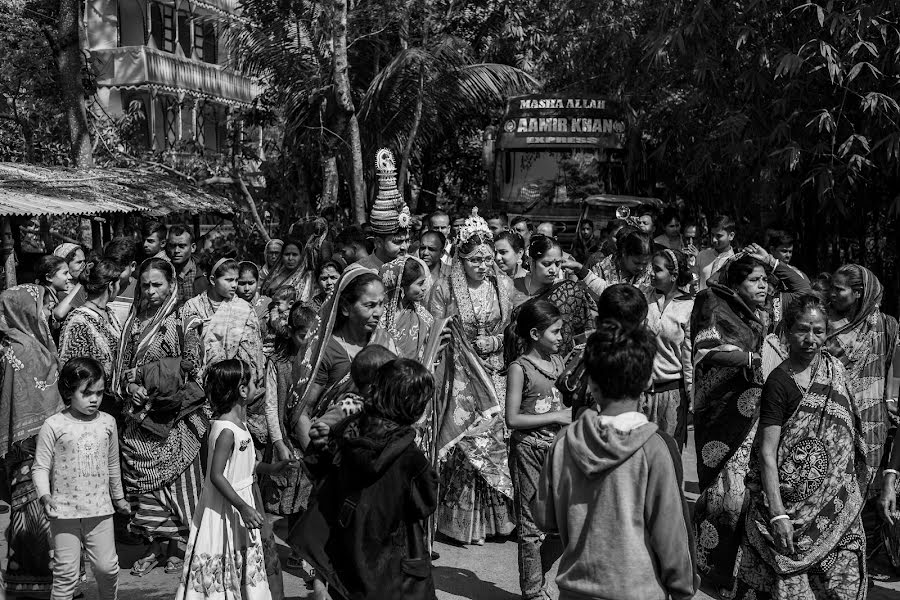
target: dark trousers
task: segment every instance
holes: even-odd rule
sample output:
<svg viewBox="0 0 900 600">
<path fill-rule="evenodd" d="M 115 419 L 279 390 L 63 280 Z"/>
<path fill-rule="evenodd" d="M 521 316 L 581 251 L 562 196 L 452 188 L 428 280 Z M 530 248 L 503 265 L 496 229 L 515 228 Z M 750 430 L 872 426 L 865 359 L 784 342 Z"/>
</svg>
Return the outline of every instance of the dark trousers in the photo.
<svg viewBox="0 0 900 600">
<path fill-rule="evenodd" d="M 545 576 L 557 559 L 561 556 L 563 549 L 561 541 L 557 536 L 545 536 L 534 523 L 530 504 L 536 493 L 536 488 L 551 442 L 531 436 L 521 437 L 514 435 L 511 440 L 509 457 L 511 478 L 514 490 L 514 506 L 517 522 L 519 575 L 522 598 L 526 600 L 541 599 L 546 598 L 545 585 Z"/>
</svg>

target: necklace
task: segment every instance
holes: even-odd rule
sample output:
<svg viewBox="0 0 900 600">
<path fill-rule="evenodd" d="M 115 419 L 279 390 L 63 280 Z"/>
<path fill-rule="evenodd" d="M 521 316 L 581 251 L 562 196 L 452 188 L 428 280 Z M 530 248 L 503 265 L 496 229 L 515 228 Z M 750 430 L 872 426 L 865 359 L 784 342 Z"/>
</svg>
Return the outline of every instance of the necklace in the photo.
<svg viewBox="0 0 900 600">
<path fill-rule="evenodd" d="M 476 322 L 480 329 L 485 328 L 491 312 L 492 305 L 491 290 L 491 286 L 489 281 L 485 281 L 477 288 L 469 288 L 469 292 L 473 307 Z"/>
<path fill-rule="evenodd" d="M 792 366 L 788 363 L 788 369 L 792 378 L 797 386 L 800 390 L 803 396 L 806 396 L 813 383 L 815 380 L 819 366 L 821 362 L 821 355 L 817 355 L 814 363 L 811 369 L 809 381 L 805 388 L 798 382 L 798 377 L 805 369 L 799 373 L 794 370 Z"/>
</svg>

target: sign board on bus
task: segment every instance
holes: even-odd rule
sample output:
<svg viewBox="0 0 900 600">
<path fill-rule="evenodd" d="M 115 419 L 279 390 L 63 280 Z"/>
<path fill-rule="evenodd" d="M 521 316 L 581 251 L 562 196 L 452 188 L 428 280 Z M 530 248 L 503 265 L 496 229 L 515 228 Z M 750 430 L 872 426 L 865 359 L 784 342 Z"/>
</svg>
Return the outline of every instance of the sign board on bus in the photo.
<svg viewBox="0 0 900 600">
<path fill-rule="evenodd" d="M 623 149 L 626 125 L 620 105 L 616 102 L 589 95 L 554 95 L 534 94 L 511 98 L 508 102 L 499 142 L 500 149 L 533 149 L 539 147 L 570 147 Z"/>
</svg>

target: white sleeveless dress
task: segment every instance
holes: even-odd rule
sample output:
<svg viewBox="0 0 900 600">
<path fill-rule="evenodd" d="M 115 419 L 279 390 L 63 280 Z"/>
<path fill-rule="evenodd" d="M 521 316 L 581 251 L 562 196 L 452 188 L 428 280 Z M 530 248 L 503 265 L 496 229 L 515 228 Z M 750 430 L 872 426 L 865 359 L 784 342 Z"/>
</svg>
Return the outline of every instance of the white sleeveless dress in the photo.
<svg viewBox="0 0 900 600">
<path fill-rule="evenodd" d="M 255 451 L 250 432 L 228 421 L 214 420 L 211 425 L 208 441 L 209 454 L 206 477 L 199 503 L 194 513 L 181 580 L 175 600 L 190 599 L 269 600 L 272 596 L 267 578 L 261 530 L 251 530 L 246 527 L 239 513 L 209 479 L 216 441 L 224 430 L 232 430 L 235 440 L 234 449 L 226 464 L 225 476 L 240 498 L 263 514 L 263 508 L 254 495 Z"/>
</svg>

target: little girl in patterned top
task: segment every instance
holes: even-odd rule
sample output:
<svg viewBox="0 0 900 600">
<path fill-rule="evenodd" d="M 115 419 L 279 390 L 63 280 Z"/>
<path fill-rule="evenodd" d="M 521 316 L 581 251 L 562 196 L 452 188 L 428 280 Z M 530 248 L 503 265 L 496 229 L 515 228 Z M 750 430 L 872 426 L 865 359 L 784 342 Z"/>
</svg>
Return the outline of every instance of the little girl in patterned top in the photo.
<svg viewBox="0 0 900 600">
<path fill-rule="evenodd" d="M 114 600 L 117 596 L 119 562 L 114 541 L 113 512 L 130 515 L 130 507 L 124 496 L 120 473 L 117 427 L 114 418 L 99 410 L 105 387 L 103 367 L 93 358 L 77 357 L 68 361 L 59 373 L 59 391 L 67 408 L 45 420 L 38 436 L 32 474 L 35 487 L 49 521 L 54 544 L 52 598 L 72 598 L 78 585 L 83 545 L 91 561 L 101 600 Z"/>
<path fill-rule="evenodd" d="M 544 565 L 552 565 L 561 554 L 562 546 L 558 539 L 543 540 L 543 535 L 534 522 L 529 504 L 535 494 L 542 467 L 549 449 L 561 427 L 571 423 L 571 411 L 563 407 L 561 394 L 554 384 L 565 368 L 563 360 L 557 352 L 562 339 L 562 317 L 557 307 L 545 300 L 535 300 L 522 305 L 514 331 L 528 349 L 508 366 L 505 422 L 512 433 L 510 442 L 509 463 L 514 492 L 514 506 L 517 522 L 520 584 L 523 598 L 546 598 Z M 555 547 L 542 550 L 543 543 L 554 543 Z M 553 556 L 542 561 L 542 554 Z"/>
<path fill-rule="evenodd" d="M 256 464 L 256 454 L 246 422 L 247 399 L 253 397 L 255 390 L 250 367 L 238 359 L 228 359 L 211 365 L 206 375 L 205 390 L 214 410 L 208 441 L 210 448 L 206 479 L 198 506 L 195 510 L 186 552 L 181 581 L 175 599 L 202 598 L 241 598 L 245 600 L 266 600 L 283 597 L 283 583 L 273 535 L 262 510 L 262 502 L 254 472 L 276 472 L 295 465 L 295 461 L 283 461 L 271 464 Z"/>
</svg>

